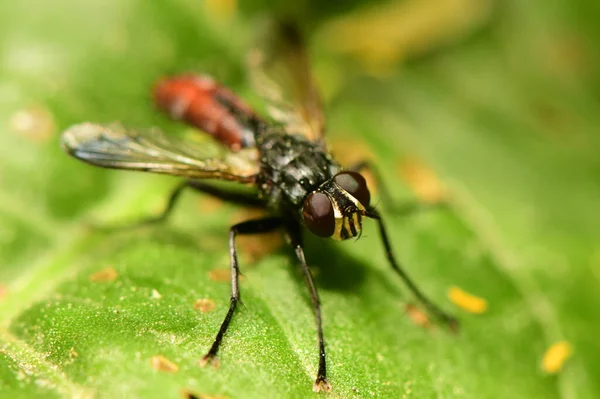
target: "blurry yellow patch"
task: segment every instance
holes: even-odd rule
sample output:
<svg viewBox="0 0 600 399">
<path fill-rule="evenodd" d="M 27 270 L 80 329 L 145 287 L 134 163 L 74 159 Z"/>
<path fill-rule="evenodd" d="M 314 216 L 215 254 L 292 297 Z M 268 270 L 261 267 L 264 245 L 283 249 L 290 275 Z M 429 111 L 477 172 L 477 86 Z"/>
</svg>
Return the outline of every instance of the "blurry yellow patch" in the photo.
<svg viewBox="0 0 600 399">
<path fill-rule="evenodd" d="M 405 310 L 410 319 L 417 325 L 422 327 L 427 328 L 431 326 L 428 316 L 421 310 L 416 306 L 412 304 L 406 304 Z"/>
<path fill-rule="evenodd" d="M 5 286 L 1 285 L 0 286 L 0 300 L 6 297 L 7 293 L 7 288 Z"/>
<path fill-rule="evenodd" d="M 214 281 L 223 282 L 230 281 L 231 278 L 230 273 L 230 269 L 221 268 L 219 269 L 213 269 L 209 271 L 209 279 L 213 280 Z"/>
<path fill-rule="evenodd" d="M 330 149 L 335 158 L 345 166 L 348 166 L 355 163 L 367 160 L 372 160 L 375 158 L 374 154 L 365 141 L 356 139 L 335 139 L 330 144 Z"/>
<path fill-rule="evenodd" d="M 488 304 L 486 300 L 468 293 L 457 287 L 451 287 L 448 292 L 448 296 L 451 301 L 456 305 L 466 311 L 473 313 L 480 314 L 485 312 L 488 308 Z"/>
<path fill-rule="evenodd" d="M 217 211 L 223 207 L 224 201 L 210 195 L 206 195 L 201 197 L 198 203 L 201 211 L 209 213 Z"/>
<path fill-rule="evenodd" d="M 206 298 L 202 298 L 195 301 L 194 305 L 194 309 L 198 310 L 204 313 L 212 311 L 215 307 L 215 302 L 210 299 Z"/>
<path fill-rule="evenodd" d="M 540 59 L 544 64 L 541 66 L 545 68 L 556 77 L 561 78 L 567 83 L 571 83 L 572 77 L 581 77 L 586 78 L 590 76 L 594 73 L 593 63 L 587 38 L 581 37 L 574 33 L 565 32 L 561 31 L 559 36 L 547 39 L 546 47 L 539 50 L 544 53 Z"/>
<path fill-rule="evenodd" d="M 255 263 L 259 261 L 266 256 L 274 252 L 283 246 L 284 242 L 281 228 L 268 233 L 249 235 L 237 235 L 236 242 L 238 253 L 238 257 L 242 257 L 243 261 L 250 264 Z M 250 220 L 259 219 L 270 215 L 264 210 L 247 208 L 241 210 L 233 215 L 232 220 L 232 224 L 234 224 Z"/>
<path fill-rule="evenodd" d="M 569 342 L 563 341 L 559 341 L 551 346 L 545 353 L 541 363 L 541 367 L 543 371 L 549 374 L 554 374 L 559 372 L 562 368 L 566 360 L 571 356 L 572 352 L 572 348 Z"/>
<path fill-rule="evenodd" d="M 108 267 L 104 269 L 94 273 L 89 277 L 90 281 L 95 282 L 107 282 L 114 281 L 118 276 L 118 272 L 112 267 Z"/>
<path fill-rule="evenodd" d="M 56 131 L 56 127 L 53 115 L 45 108 L 38 106 L 34 106 L 17 111 L 12 116 L 9 123 L 10 129 L 13 133 L 27 138 L 33 141 L 42 142 L 49 140 L 53 136 Z"/>
<path fill-rule="evenodd" d="M 396 64 L 409 57 L 426 53 L 448 44 L 459 40 L 486 23 L 490 18 L 494 0 L 407 0 L 402 2 L 392 1 L 356 10 L 330 22 L 324 27 L 319 41 L 325 42 L 330 51 L 349 54 L 359 59 L 372 74 L 381 75 L 389 73 Z"/>
<path fill-rule="evenodd" d="M 73 360 L 80 356 L 79 355 L 77 351 L 76 351 L 74 347 L 71 347 L 69 351 L 69 356 L 70 360 Z"/>
<path fill-rule="evenodd" d="M 169 372 L 174 373 L 178 371 L 179 369 L 178 365 L 161 355 L 156 355 L 151 358 L 151 364 L 152 368 L 158 371 Z"/>
<path fill-rule="evenodd" d="M 231 19 L 235 14 L 237 10 L 237 0 L 203 0 L 204 7 L 206 14 L 212 18 L 216 19 L 220 21 L 226 21 Z"/>
<path fill-rule="evenodd" d="M 429 168 L 418 159 L 409 157 L 401 161 L 398 170 L 401 177 L 411 188 L 419 198 L 423 202 L 436 204 L 444 200 L 446 196 L 446 190 L 442 183 L 432 169 Z"/>
</svg>

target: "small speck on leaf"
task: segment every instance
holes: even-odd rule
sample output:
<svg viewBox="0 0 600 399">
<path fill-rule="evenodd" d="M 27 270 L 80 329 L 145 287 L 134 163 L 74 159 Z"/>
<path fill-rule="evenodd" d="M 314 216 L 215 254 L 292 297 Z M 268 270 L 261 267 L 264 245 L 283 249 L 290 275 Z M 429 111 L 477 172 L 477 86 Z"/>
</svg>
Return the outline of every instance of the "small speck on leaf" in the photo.
<svg viewBox="0 0 600 399">
<path fill-rule="evenodd" d="M 224 282 L 229 281 L 230 281 L 231 278 L 229 269 L 213 269 L 209 271 L 209 278 L 214 281 Z"/>
<path fill-rule="evenodd" d="M 181 393 L 181 398 L 184 399 L 229 399 L 228 397 L 220 395 L 211 395 L 203 393 L 194 393 L 188 390 L 183 390 Z"/>
<path fill-rule="evenodd" d="M 237 0 L 205 0 L 204 3 L 204 7 L 206 14 L 218 21 L 223 22 L 229 21 L 235 14 L 237 10 Z"/>
<path fill-rule="evenodd" d="M 118 276 L 118 272 L 113 268 L 115 267 L 108 267 L 106 268 L 101 270 L 90 275 L 90 281 L 95 282 L 109 282 L 114 281 Z"/>
<path fill-rule="evenodd" d="M 198 310 L 204 313 L 212 311 L 215 307 L 215 302 L 210 299 L 206 298 L 202 298 L 195 301 L 194 305 L 194 309 Z"/>
<path fill-rule="evenodd" d="M 451 287 L 448 292 L 448 296 L 451 301 L 456 305 L 462 309 L 468 312 L 478 314 L 484 313 L 488 309 L 488 304 L 486 300 L 466 292 L 460 288 L 456 287 Z"/>
<path fill-rule="evenodd" d="M 411 188 L 421 201 L 432 204 L 441 203 L 446 197 L 446 192 L 445 188 L 433 170 L 424 164 L 419 160 L 415 158 L 407 158 L 401 162 L 398 169 L 401 177 Z"/>
<path fill-rule="evenodd" d="M 162 298 L 162 294 L 155 289 L 152 289 L 151 294 L 151 298 L 154 299 L 158 299 Z"/>
<path fill-rule="evenodd" d="M 407 304 L 405 307 L 405 311 L 414 324 L 425 328 L 432 327 L 428 317 L 425 312 L 424 312 L 416 306 L 412 304 Z"/>
<path fill-rule="evenodd" d="M 178 371 L 179 369 L 178 365 L 161 355 L 156 355 L 151 358 L 151 367 L 158 371 L 169 372 L 174 373 Z"/>
<path fill-rule="evenodd" d="M 45 108 L 40 106 L 32 106 L 32 107 L 20 110 L 14 113 L 10 120 L 10 128 L 13 133 L 27 138 L 33 141 L 42 142 L 49 140 L 56 131 L 56 127 L 52 113 Z"/>
<path fill-rule="evenodd" d="M 8 292 L 6 287 L 2 285 L 0 285 L 0 300 L 1 300 L 6 297 L 6 296 Z"/>
<path fill-rule="evenodd" d="M 550 346 L 544 355 L 541 363 L 541 367 L 544 372 L 550 374 L 555 374 L 561 371 L 562 368 L 567 359 L 571 356 L 572 352 L 572 348 L 569 342 L 565 341 L 559 341 Z"/>
<path fill-rule="evenodd" d="M 198 203 L 199 203 L 200 210 L 204 212 L 215 212 L 221 209 L 224 205 L 224 201 L 208 195 L 206 195 L 201 198 Z"/>
<path fill-rule="evenodd" d="M 79 356 L 78 352 L 76 351 L 74 347 L 70 347 L 72 348 L 69 351 L 69 357 L 72 361 L 73 360 Z"/>
</svg>

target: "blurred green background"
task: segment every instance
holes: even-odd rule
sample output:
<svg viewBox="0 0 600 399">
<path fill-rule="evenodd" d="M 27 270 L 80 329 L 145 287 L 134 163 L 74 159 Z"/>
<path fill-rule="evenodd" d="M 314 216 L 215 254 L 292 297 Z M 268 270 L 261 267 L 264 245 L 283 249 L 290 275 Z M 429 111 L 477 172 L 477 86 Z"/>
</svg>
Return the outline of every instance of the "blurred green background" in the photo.
<svg viewBox="0 0 600 399">
<path fill-rule="evenodd" d="M 227 267 L 227 228 L 241 212 L 232 206 L 215 204 L 194 193 L 186 193 L 172 220 L 163 226 L 106 234 L 87 229 L 86 222 L 111 223 L 129 221 L 160 210 L 175 179 L 91 168 L 66 156 L 58 146 L 60 132 L 74 122 L 120 122 L 133 126 L 159 126 L 174 132 L 186 127 L 169 121 L 152 107 L 148 91 L 157 77 L 191 71 L 213 75 L 262 110 L 263 105 L 246 82 L 244 59 L 269 15 L 297 18 L 307 36 L 316 75 L 325 97 L 330 141 L 342 160 L 370 153 L 383 171 L 383 178 L 397 200 L 444 198 L 451 206 L 404 218 L 384 211 L 399 258 L 423 289 L 462 320 L 462 332 L 455 336 L 438 327 L 421 328 L 403 310 L 413 300 L 390 273 L 373 224 L 367 223 L 360 241 L 339 243 L 308 238 L 307 256 L 321 291 L 332 398 L 596 398 L 600 396 L 600 249 L 599 65 L 600 9 L 596 1 L 405 0 L 400 2 L 347 0 L 329 3 L 307 0 L 287 5 L 264 0 L 74 1 L 23 0 L 0 3 L 0 397 L 177 398 L 187 390 L 203 397 L 252 398 L 305 398 L 317 396 L 311 389 L 317 366 L 316 333 L 305 286 L 288 251 L 282 250 L 254 261 L 242 254 L 243 303 L 222 346 L 220 369 L 201 369 L 197 363 L 209 346 L 228 305 L 229 286 L 208 272 Z M 453 285 L 488 300 L 487 312 L 475 316 L 458 308 L 445 295 Z M 539 365 L 548 347 L 564 339 L 574 351 L 560 372 L 550 376 Z M 178 366 L 175 372 L 155 370 L 150 360 L 160 354 Z M 200 297 L 214 300 L 215 310 L 203 314 L 192 306 Z M 106 268 L 117 273 L 110 281 L 91 281 L 90 276 Z"/>
</svg>

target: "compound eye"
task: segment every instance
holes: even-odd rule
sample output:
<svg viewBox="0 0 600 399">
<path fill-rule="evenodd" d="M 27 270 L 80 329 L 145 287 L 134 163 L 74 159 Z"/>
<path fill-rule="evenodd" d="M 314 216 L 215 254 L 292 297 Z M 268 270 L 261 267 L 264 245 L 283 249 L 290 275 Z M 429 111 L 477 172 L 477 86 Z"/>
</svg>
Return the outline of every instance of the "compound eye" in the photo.
<svg viewBox="0 0 600 399">
<path fill-rule="evenodd" d="M 303 216 L 305 224 L 312 233 L 318 236 L 325 237 L 329 237 L 333 235 L 335 228 L 335 220 L 333 206 L 328 196 L 319 192 L 313 192 L 306 198 L 303 208 Z"/>
<path fill-rule="evenodd" d="M 337 174 L 334 178 L 335 183 L 337 184 L 355 198 L 366 208 L 369 206 L 370 200 L 370 193 L 367 187 L 367 183 L 363 176 L 356 172 L 346 171 Z"/>
</svg>

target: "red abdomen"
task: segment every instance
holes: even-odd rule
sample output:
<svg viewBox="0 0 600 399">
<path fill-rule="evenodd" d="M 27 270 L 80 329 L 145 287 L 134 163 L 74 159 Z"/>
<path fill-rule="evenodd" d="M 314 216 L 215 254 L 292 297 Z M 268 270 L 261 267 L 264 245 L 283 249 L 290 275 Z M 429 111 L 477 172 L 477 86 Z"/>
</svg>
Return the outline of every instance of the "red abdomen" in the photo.
<svg viewBox="0 0 600 399">
<path fill-rule="evenodd" d="M 154 86 L 154 96 L 155 102 L 160 109 L 168 113 L 173 119 L 185 121 L 190 125 L 204 131 L 234 151 L 254 145 L 254 133 L 249 122 L 258 118 L 252 109 L 232 92 L 219 84 L 209 77 L 193 75 L 182 75 L 163 79 Z"/>
</svg>

